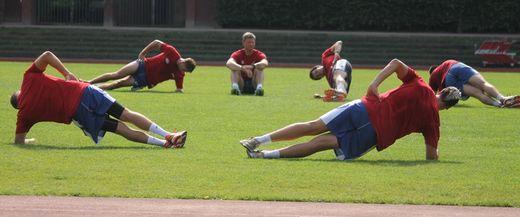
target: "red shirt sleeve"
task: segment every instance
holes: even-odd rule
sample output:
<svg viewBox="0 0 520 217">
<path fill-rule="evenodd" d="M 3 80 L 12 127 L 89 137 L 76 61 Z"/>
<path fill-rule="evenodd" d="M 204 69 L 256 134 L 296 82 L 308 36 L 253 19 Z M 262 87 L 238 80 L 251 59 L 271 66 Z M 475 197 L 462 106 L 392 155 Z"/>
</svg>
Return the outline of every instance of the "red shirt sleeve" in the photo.
<svg viewBox="0 0 520 217">
<path fill-rule="evenodd" d="M 402 78 L 400 78 L 403 83 L 407 83 L 415 79 L 416 79 L 420 78 L 416 71 L 412 68 L 408 67 L 408 70 L 406 76 L 401 79 Z"/>
<path fill-rule="evenodd" d="M 30 128 L 36 123 L 27 121 L 24 119 L 19 117 L 17 118 L 16 129 L 16 134 L 25 133 L 29 132 Z"/>
<path fill-rule="evenodd" d="M 437 148 L 439 139 L 440 137 L 439 128 L 440 127 L 433 124 L 431 124 L 427 126 L 426 129 L 423 129 L 422 133 L 426 144 L 431 146 Z"/>
<path fill-rule="evenodd" d="M 164 43 L 162 45 L 161 43 L 160 51 L 164 53 L 167 57 L 171 57 L 172 58 L 171 61 L 175 62 L 181 58 L 180 54 L 176 49 L 176 48 L 168 44 Z"/>
<path fill-rule="evenodd" d="M 26 71 L 25 73 L 43 73 L 43 70 L 39 69 L 33 62 Z"/>
<path fill-rule="evenodd" d="M 183 89 L 183 83 L 184 77 L 184 73 L 176 73 L 175 76 L 174 81 L 175 79 L 176 88 L 179 89 Z"/>
</svg>

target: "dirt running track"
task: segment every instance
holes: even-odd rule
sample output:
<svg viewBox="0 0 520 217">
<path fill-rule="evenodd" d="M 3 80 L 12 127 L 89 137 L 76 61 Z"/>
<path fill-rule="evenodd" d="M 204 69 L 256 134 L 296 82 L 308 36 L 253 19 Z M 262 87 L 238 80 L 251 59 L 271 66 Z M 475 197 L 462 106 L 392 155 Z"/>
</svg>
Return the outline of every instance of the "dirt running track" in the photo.
<svg viewBox="0 0 520 217">
<path fill-rule="evenodd" d="M 382 205 L 360 204 L 320 203 L 294 202 L 275 202 L 204 200 L 151 199 L 105 198 L 77 197 L 46 197 L 24 196 L 0 196 L 0 216 L 18 217 L 17 216 L 29 217 L 44 216 L 49 217 L 53 216 L 74 217 L 93 216 L 97 217 L 114 216 L 181 216 L 185 217 L 206 216 L 232 217 L 247 216 L 289 217 L 296 216 L 348 216 L 371 217 L 377 216 L 392 217 L 422 217 L 429 216 L 488 217 L 492 216 L 511 217 L 520 217 L 520 208 L 480 207 L 411 205 Z"/>
</svg>

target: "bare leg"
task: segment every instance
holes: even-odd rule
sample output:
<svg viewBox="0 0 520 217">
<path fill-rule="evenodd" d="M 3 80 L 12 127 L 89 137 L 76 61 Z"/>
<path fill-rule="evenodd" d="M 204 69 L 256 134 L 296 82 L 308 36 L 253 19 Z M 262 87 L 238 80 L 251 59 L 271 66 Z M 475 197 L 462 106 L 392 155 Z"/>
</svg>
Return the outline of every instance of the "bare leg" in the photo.
<svg viewBox="0 0 520 217">
<path fill-rule="evenodd" d="M 502 96 L 498 90 L 493 85 L 488 82 L 479 74 L 473 76 L 469 79 L 468 83 L 472 86 L 479 89 L 488 95 L 500 101 L 499 96 Z"/>
<path fill-rule="evenodd" d="M 134 79 L 132 76 L 128 76 L 125 78 L 119 79 L 113 82 L 109 83 L 104 83 L 98 86 L 100 89 L 107 90 L 111 90 L 116 89 L 122 87 L 132 86 L 134 83 Z"/>
<path fill-rule="evenodd" d="M 259 70 L 255 70 L 254 75 L 253 84 L 255 88 L 259 85 L 263 85 L 264 79 L 264 75 L 263 71 Z"/>
<path fill-rule="evenodd" d="M 296 158 L 305 157 L 321 151 L 339 148 L 338 144 L 337 139 L 334 135 L 330 134 L 324 134 L 314 138 L 310 141 L 306 143 L 297 144 L 285 148 L 279 149 L 281 158 Z"/>
<path fill-rule="evenodd" d="M 104 82 L 111 80 L 114 80 L 123 78 L 128 76 L 136 72 L 138 68 L 139 65 L 137 61 L 132 61 L 118 70 L 114 72 L 108 73 L 103 74 L 89 81 L 88 82 L 92 84 Z"/>
<path fill-rule="evenodd" d="M 137 112 L 132 111 L 126 108 L 125 108 L 121 115 L 119 119 L 122 121 L 131 123 L 143 130 L 147 131 L 149 130 L 151 125 L 152 125 L 152 121 L 143 115 Z"/>
<path fill-rule="evenodd" d="M 241 72 L 239 71 L 231 71 L 231 77 L 230 75 L 232 85 L 233 83 L 237 83 L 239 86 L 241 90 L 243 86 L 243 80 L 241 76 Z"/>
<path fill-rule="evenodd" d="M 486 94 L 480 89 L 470 85 L 466 84 L 463 86 L 463 90 L 464 94 L 469 96 L 474 97 L 478 99 L 483 103 L 487 105 L 496 106 L 495 103 L 499 102 L 486 95 Z"/>
<path fill-rule="evenodd" d="M 297 123 L 289 125 L 283 128 L 270 133 L 269 134 L 272 142 L 276 141 L 291 140 L 305 136 L 317 135 L 329 131 L 325 124 L 321 119 L 317 119 L 312 121 L 306 122 Z"/>
<path fill-rule="evenodd" d="M 131 141 L 142 143 L 145 143 L 146 145 L 149 136 L 145 133 L 141 131 L 135 130 L 128 127 L 125 123 L 121 122 L 119 122 L 115 133 L 122 136 L 127 139 Z"/>
</svg>

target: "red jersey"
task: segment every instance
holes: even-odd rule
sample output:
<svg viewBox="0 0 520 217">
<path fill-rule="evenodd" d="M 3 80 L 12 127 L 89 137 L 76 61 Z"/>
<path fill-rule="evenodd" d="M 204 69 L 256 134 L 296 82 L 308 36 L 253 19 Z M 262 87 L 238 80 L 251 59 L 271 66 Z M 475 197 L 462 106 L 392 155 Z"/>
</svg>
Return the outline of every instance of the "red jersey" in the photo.
<svg viewBox="0 0 520 217">
<path fill-rule="evenodd" d="M 171 79 L 175 80 L 177 88 L 182 89 L 183 87 L 183 80 L 185 73 L 178 68 L 177 62 L 181 57 L 178 51 L 172 46 L 168 44 L 164 43 L 160 45 L 160 53 L 154 56 L 144 59 L 145 65 L 146 76 L 148 88 L 152 88 L 159 83 Z"/>
<path fill-rule="evenodd" d="M 38 122 L 50 121 L 55 122 L 69 124 L 74 116 L 79 105 L 81 97 L 85 89 L 90 84 L 74 81 L 68 81 L 49 75 L 44 74 L 42 70 L 38 68 L 33 64 L 26 71 L 23 78 L 20 94 L 18 98 L 18 104 L 19 110 L 17 115 L 16 134 L 28 132 L 32 126 Z"/>
<path fill-rule="evenodd" d="M 333 73 L 331 69 L 334 63 L 334 53 L 333 53 L 331 48 L 329 46 L 329 48 L 325 50 L 322 54 L 322 63 L 323 69 L 325 73 L 324 74 L 327 79 L 327 81 L 329 85 L 331 88 L 335 88 L 336 85 L 333 78 Z"/>
<path fill-rule="evenodd" d="M 453 60 L 447 60 L 443 62 L 443 63 L 436 67 L 430 75 L 429 82 L 430 87 L 436 92 L 441 91 L 444 87 L 445 89 L 445 78 L 449 70 L 454 64 L 459 63 L 459 61 Z"/>
<path fill-rule="evenodd" d="M 244 48 L 242 48 L 232 53 L 231 56 L 238 64 L 243 65 L 251 65 L 260 61 L 267 58 L 265 54 L 257 49 L 253 49 L 251 55 L 246 55 L 246 52 Z M 243 73 L 242 74 L 242 78 L 243 77 L 247 76 Z"/>
<path fill-rule="evenodd" d="M 439 130 L 440 124 L 437 100 L 434 92 L 413 69 L 409 68 L 407 74 L 402 80 L 403 84 L 396 88 L 388 91 L 380 95 L 380 102 L 374 95 L 362 97 L 362 101 L 366 107 L 369 115 L 369 118 L 376 132 L 378 141 L 377 150 L 380 151 L 393 144 L 396 140 L 413 132 L 422 132 L 426 144 L 437 147 L 440 135 Z"/>
</svg>

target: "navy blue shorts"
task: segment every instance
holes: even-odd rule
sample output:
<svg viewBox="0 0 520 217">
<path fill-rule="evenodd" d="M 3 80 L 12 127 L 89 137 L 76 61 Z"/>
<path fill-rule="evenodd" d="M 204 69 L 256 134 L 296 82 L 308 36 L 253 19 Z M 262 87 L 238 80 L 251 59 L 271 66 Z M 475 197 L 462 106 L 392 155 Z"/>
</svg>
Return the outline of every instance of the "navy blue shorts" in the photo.
<svg viewBox="0 0 520 217">
<path fill-rule="evenodd" d="M 134 79 L 134 83 L 131 89 L 133 91 L 141 89 L 147 86 L 147 81 L 146 77 L 145 64 L 143 60 L 137 59 L 139 60 L 136 60 L 138 64 L 138 68 L 137 70 L 132 76 Z"/>
<path fill-rule="evenodd" d="M 243 87 L 241 91 L 244 94 L 254 94 L 255 90 L 255 87 L 253 85 L 253 79 L 247 78 L 248 79 L 243 79 Z"/>
<path fill-rule="evenodd" d="M 327 126 L 331 133 L 336 136 L 340 148 L 335 150 L 336 157 L 341 160 L 348 160 L 357 158 L 374 148 L 377 143 L 377 135 L 369 119 L 365 105 L 359 100 L 355 100 L 334 109 L 323 115 L 320 118 Z"/>
<path fill-rule="evenodd" d="M 106 133 L 102 128 L 103 125 L 108 116 L 107 112 L 116 100 L 104 91 L 95 86 L 91 85 L 87 87 L 82 95 L 79 106 L 78 106 L 75 117 L 73 119 L 75 124 L 79 126 L 87 136 L 89 136 L 97 145 Z"/>
<path fill-rule="evenodd" d="M 470 78 L 475 75 L 479 74 L 476 70 L 471 67 L 459 62 L 459 63 L 454 64 L 448 71 L 445 78 L 445 85 L 446 87 L 451 86 L 456 87 L 462 94 L 462 100 L 465 100 L 469 98 L 469 96 L 463 94 L 463 85 L 468 83 Z"/>
</svg>

